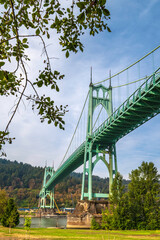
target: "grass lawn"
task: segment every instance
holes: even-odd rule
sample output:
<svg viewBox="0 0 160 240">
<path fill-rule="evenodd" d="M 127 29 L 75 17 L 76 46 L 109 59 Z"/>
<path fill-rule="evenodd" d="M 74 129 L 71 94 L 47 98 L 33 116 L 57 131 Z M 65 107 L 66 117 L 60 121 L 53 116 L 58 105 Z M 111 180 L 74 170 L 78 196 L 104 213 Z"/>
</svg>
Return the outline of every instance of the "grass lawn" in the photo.
<svg viewBox="0 0 160 240">
<path fill-rule="evenodd" d="M 11 234 L 8 233 L 8 228 L 3 228 L 5 227 L 0 226 L 0 240 L 8 240 L 33 239 L 37 239 L 41 240 L 48 239 L 68 239 L 73 240 L 77 239 L 100 240 L 131 240 L 135 239 L 142 240 L 160 240 L 160 230 L 154 231 L 132 231 L 134 230 L 126 231 L 115 231 L 95 230 L 72 229 L 56 229 L 48 228 L 50 229 L 42 228 L 32 228 L 30 231 L 30 235 L 27 236 L 25 230 L 21 228 L 16 228 L 11 230 Z"/>
</svg>

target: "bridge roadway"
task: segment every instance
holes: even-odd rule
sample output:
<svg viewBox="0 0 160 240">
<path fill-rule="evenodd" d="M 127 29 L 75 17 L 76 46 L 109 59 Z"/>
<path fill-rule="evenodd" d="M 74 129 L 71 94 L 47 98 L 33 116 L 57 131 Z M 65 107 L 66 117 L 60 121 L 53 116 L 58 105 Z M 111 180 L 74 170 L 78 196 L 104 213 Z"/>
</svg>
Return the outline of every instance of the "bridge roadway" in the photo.
<svg viewBox="0 0 160 240">
<path fill-rule="evenodd" d="M 93 144 L 93 149 L 95 149 L 96 143 L 100 144 L 102 150 L 115 143 L 120 139 L 152 118 L 157 115 L 160 111 L 160 79 L 159 68 L 156 72 L 145 81 L 125 102 L 101 125 L 93 132 L 92 136 L 90 136 L 90 140 Z M 50 190 L 66 176 L 83 164 L 84 160 L 85 142 L 83 142 L 71 155 L 61 166 L 55 173 L 48 181 L 46 185 L 46 189 Z M 93 152 L 93 156 L 97 153 Z"/>
</svg>

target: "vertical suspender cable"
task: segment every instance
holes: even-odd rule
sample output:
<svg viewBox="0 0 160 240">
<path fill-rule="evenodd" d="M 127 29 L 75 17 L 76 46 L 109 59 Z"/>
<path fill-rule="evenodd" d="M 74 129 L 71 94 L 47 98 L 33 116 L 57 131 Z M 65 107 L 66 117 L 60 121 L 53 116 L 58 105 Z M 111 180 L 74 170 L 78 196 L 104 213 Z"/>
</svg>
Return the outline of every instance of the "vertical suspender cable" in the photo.
<svg viewBox="0 0 160 240">
<path fill-rule="evenodd" d="M 79 119 L 74 132 L 69 145 L 65 154 L 59 166 L 60 167 L 64 161 L 69 150 L 75 136 L 79 123 L 83 113 L 87 100 L 89 95 L 89 90 L 86 98 L 85 101 L 85 102 L 82 109 Z"/>
<path fill-rule="evenodd" d="M 152 64 L 153 72 L 155 72 L 155 68 L 154 59 L 154 51 L 152 54 Z"/>
</svg>

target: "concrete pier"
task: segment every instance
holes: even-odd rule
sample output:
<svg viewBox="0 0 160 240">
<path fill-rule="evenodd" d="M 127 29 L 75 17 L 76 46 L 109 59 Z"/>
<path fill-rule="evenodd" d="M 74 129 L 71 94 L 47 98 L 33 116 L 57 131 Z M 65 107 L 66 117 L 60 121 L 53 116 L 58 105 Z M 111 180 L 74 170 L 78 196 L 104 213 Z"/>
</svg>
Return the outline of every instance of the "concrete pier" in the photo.
<svg viewBox="0 0 160 240">
<path fill-rule="evenodd" d="M 39 208 L 38 212 L 36 213 L 36 217 L 50 216 L 54 216 L 56 213 L 54 208 L 49 209 L 51 208 Z"/>
<path fill-rule="evenodd" d="M 95 218 L 97 222 L 101 223 L 102 215 L 102 210 L 105 210 L 108 205 L 108 201 L 102 200 L 90 200 L 92 201 L 86 200 L 82 200 L 78 202 L 75 209 L 73 213 L 68 215 L 67 218 L 67 228 L 90 228 L 91 226 L 91 222 L 93 216 Z"/>
</svg>

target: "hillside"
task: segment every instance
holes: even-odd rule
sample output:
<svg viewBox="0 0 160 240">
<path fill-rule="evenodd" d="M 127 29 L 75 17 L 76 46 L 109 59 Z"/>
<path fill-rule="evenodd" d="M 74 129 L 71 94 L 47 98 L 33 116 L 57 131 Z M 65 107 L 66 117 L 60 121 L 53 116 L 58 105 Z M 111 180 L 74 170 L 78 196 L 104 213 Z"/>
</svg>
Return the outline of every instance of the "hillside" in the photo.
<svg viewBox="0 0 160 240">
<path fill-rule="evenodd" d="M 34 167 L 29 164 L 25 164 L 21 162 L 19 163 L 16 161 L 12 162 L 12 161 L 0 158 L 0 189 L 6 189 L 10 197 L 13 197 L 16 201 L 18 207 L 38 207 L 38 195 L 41 188 L 42 182 L 43 180 L 44 168 L 40 167 Z M 63 206 L 68 207 L 74 207 L 76 203 L 80 198 L 81 192 L 81 186 L 82 174 L 73 172 L 68 176 L 60 183 L 56 185 L 55 190 L 55 198 L 57 203 L 59 207 Z M 93 176 L 93 192 L 107 192 L 108 188 L 109 178 L 101 178 L 97 176 Z M 127 188 L 128 181 L 124 179 L 124 184 Z M 87 187 L 87 180 L 86 185 Z"/>
</svg>

